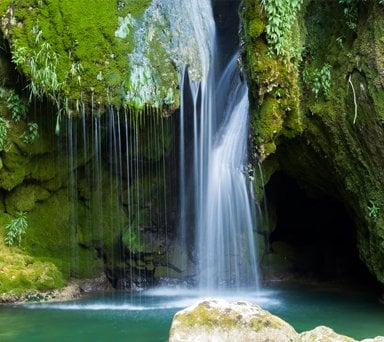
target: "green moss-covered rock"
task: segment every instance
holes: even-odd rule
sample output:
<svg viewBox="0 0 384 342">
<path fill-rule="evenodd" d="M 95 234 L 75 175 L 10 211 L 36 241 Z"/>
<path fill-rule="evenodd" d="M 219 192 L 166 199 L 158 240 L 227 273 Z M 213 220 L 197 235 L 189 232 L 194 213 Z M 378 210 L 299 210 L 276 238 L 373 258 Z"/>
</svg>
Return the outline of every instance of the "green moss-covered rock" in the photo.
<svg viewBox="0 0 384 342">
<path fill-rule="evenodd" d="M 298 82 L 298 67 L 296 58 L 280 56 L 273 53 L 273 46 L 268 46 L 265 36 L 268 20 L 260 1 L 254 0 L 246 0 L 242 12 L 244 36 L 246 47 L 243 57 L 246 72 L 250 89 L 251 107 L 251 125 L 255 150 L 254 157 L 263 160 L 276 150 L 276 146 L 282 137 L 292 137 L 302 132 L 302 115 L 300 109 L 300 96 Z M 296 40 L 292 40 L 292 49 L 300 49 L 302 44 L 302 36 L 299 29 L 299 15 L 292 24 L 292 28 L 295 32 Z"/>
<path fill-rule="evenodd" d="M 62 287 L 65 283 L 62 274 L 54 264 L 50 262 L 46 262 L 26 254 L 17 248 L 5 246 L 4 239 L 6 232 L 5 226 L 11 221 L 11 216 L 6 214 L 0 214 L 0 301 L 6 301 L 19 298 L 22 295 L 34 290 L 41 291 L 45 291 Z"/>
<path fill-rule="evenodd" d="M 170 52 L 166 45 L 166 37 L 160 39 L 164 25 L 164 14 L 156 8 L 146 17 L 145 12 L 151 4 L 151 0 L 126 0 L 115 2 L 105 0 L 79 1 L 72 0 L 66 1 L 53 0 L 45 1 L 33 0 L 12 2 L 7 0 L 0 6 L 1 29 L 11 48 L 12 58 L 19 70 L 25 74 L 29 81 L 29 90 L 37 97 L 45 96 L 53 100 L 58 107 L 65 110 L 69 115 L 79 111 L 79 102 L 85 102 L 98 110 L 108 104 L 116 106 L 127 105 L 139 114 L 149 106 L 159 108 L 177 106 L 177 95 L 178 75 L 176 69 L 170 60 Z M 153 35 L 157 35 L 157 39 L 148 38 Z M 136 66 L 137 57 L 140 61 L 140 65 Z M 160 63 L 162 71 L 158 70 Z"/>
<path fill-rule="evenodd" d="M 50 197 L 50 193 L 45 189 L 37 185 L 31 185 L 19 186 L 15 190 L 8 194 L 5 201 L 6 205 L 7 212 L 11 214 L 20 211 L 29 211 L 33 209 L 36 202 L 46 200 Z"/>
<path fill-rule="evenodd" d="M 376 2 L 359 3 L 354 24 L 345 17 L 344 5 L 336 1 L 323 2 L 314 0 L 306 2 L 296 16 L 301 44 L 304 49 L 299 63 L 293 59 L 287 59 L 269 52 L 271 48 L 265 29 L 261 30 L 262 25 L 255 25 L 255 20 L 268 24 L 268 18 L 262 8 L 261 1 L 249 0 L 245 2 L 243 16 L 246 48 L 244 58 L 254 109 L 251 128 L 256 155 L 262 160 L 268 155 L 265 165 L 271 170 L 270 165 L 274 165 L 272 172 L 281 169 L 288 173 L 313 195 L 324 193 L 333 196 L 344 203 L 354 222 L 360 256 L 370 270 L 380 281 L 384 282 L 383 216 L 384 198 L 382 194 L 384 176 L 382 167 L 384 160 L 383 92 L 384 84 L 382 72 L 384 65 L 382 37 L 384 33 L 383 6 Z"/>
<path fill-rule="evenodd" d="M 0 294 L 15 295 L 20 295 L 32 290 L 45 291 L 62 287 L 65 283 L 61 273 L 53 263 L 40 261 L 35 258 L 13 251 L 8 253 L 3 251 L 0 255 Z"/>
<path fill-rule="evenodd" d="M 209 340 L 213 337 L 218 340 L 223 341 L 249 341 L 253 340 L 258 341 L 296 341 L 298 335 L 294 329 L 286 322 L 255 305 L 244 302 L 240 302 L 231 304 L 222 300 L 206 300 L 198 303 L 184 310 L 178 312 L 174 317 L 171 328 L 169 342 L 205 340 Z"/>
<path fill-rule="evenodd" d="M 72 216 L 73 204 L 68 199 L 66 190 L 61 190 L 51 196 L 48 201 L 37 203 L 27 216 L 29 226 L 22 241 L 22 246 L 29 254 L 54 263 L 63 274 L 65 278 L 74 277 L 89 277 L 100 274 L 102 269 L 101 262 L 95 262 L 96 258 L 96 250 L 84 250 L 78 246 L 77 232 L 71 229 L 73 226 L 71 220 Z"/>
<path fill-rule="evenodd" d="M 30 160 L 30 156 L 23 154 L 13 143 L 9 150 L 4 154 L 2 159 L 4 167 L 0 171 L 0 188 L 10 191 L 11 190 L 22 183 L 26 176 L 28 172 L 28 165 Z"/>
<path fill-rule="evenodd" d="M 237 341 L 271 341 L 294 342 L 356 342 L 356 340 L 347 336 L 338 334 L 328 327 L 320 326 L 310 331 L 306 331 L 299 334 L 288 323 L 257 306 L 246 302 L 229 303 L 223 300 L 217 300 L 212 299 L 199 302 L 183 310 L 176 313 L 172 321 L 169 342 L 194 341 L 206 341 L 219 340 L 224 342 Z M 372 339 L 365 339 L 361 341 L 383 341 L 383 336 L 378 336 Z"/>
</svg>

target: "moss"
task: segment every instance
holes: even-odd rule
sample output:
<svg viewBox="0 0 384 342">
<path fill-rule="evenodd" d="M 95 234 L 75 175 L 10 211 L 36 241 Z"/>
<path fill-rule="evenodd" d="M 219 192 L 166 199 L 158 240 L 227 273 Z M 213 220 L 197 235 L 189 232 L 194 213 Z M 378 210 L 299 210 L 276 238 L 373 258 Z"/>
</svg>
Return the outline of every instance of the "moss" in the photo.
<svg viewBox="0 0 384 342">
<path fill-rule="evenodd" d="M 22 242 L 22 247 L 31 255 L 39 258 L 44 261 L 49 261 L 55 264 L 62 273 L 66 279 L 73 277 L 83 278 L 98 275 L 101 271 L 101 262 L 97 262 L 96 250 L 82 250 L 78 245 L 76 232 L 69 229 L 72 225 L 72 216 L 73 204 L 67 199 L 67 190 L 61 190 L 51 196 L 49 201 L 38 203 L 33 208 L 28 214 L 28 220 L 29 226 Z"/>
<path fill-rule="evenodd" d="M 2 252 L 0 255 L 0 292 L 10 294 L 21 294 L 27 291 L 34 290 L 44 291 L 62 287 L 64 283 L 63 277 L 54 264 L 47 262 L 38 261 L 34 258 L 13 251 L 13 252 L 6 253 Z"/>
<path fill-rule="evenodd" d="M 253 329 L 258 332 L 261 331 L 266 328 L 274 329 L 278 329 L 281 328 L 281 321 L 275 317 L 270 315 L 260 315 L 260 316 L 253 318 L 252 318 L 250 322 Z"/>
<path fill-rule="evenodd" d="M 67 162 L 64 156 L 59 156 L 53 153 L 48 153 L 43 155 L 37 156 L 32 159 L 29 167 L 30 171 L 30 178 L 37 181 L 42 182 L 46 182 L 51 180 L 57 177 L 63 176 L 63 174 L 67 172 Z"/>
<path fill-rule="evenodd" d="M 300 109 L 300 96 L 298 84 L 298 64 L 296 59 L 284 59 L 273 54 L 265 39 L 265 29 L 267 20 L 259 1 L 249 0 L 244 2 L 244 7 L 242 14 L 246 47 L 243 58 L 250 88 L 251 104 L 251 125 L 253 136 L 253 144 L 256 148 L 254 152 L 262 160 L 276 151 L 276 146 L 282 137 L 292 138 L 302 132 L 302 115 Z M 294 42 L 294 48 L 300 49 L 302 42 L 302 35 L 297 33 L 298 40 Z M 299 32 L 299 20 L 293 27 Z"/>
<path fill-rule="evenodd" d="M 12 294 L 19 295 L 27 292 L 31 290 L 36 290 L 43 291 L 62 287 L 65 283 L 61 273 L 53 263 L 41 261 L 37 258 L 27 255 L 19 249 L 14 247 L 6 247 L 4 244 L 5 230 L 5 225 L 11 220 L 11 216 L 0 212 L 0 294 Z"/>
<path fill-rule="evenodd" d="M 4 154 L 2 159 L 4 166 L 0 171 L 0 187 L 9 191 L 16 187 L 18 185 L 22 183 L 26 176 L 29 162 L 30 159 L 28 155 L 22 154 L 20 150 L 13 144 L 12 144 L 6 154 Z"/>
<path fill-rule="evenodd" d="M 81 93 L 94 94 L 94 100 L 105 102 L 108 96 L 107 89 L 113 92 L 115 87 L 123 85 L 121 80 L 128 77 L 123 73 L 128 71 L 128 55 L 132 49 L 132 40 L 122 40 L 114 36 L 118 25 L 118 18 L 123 17 L 130 13 L 136 18 L 140 17 L 151 1 L 123 1 L 119 9 L 116 3 L 104 0 L 80 1 L 71 0 L 67 1 L 50 0 L 45 2 L 31 1 L 16 1 L 14 8 L 14 14 L 17 24 L 9 26 L 8 38 L 11 40 L 12 50 L 15 55 L 22 48 L 26 49 L 24 58 L 31 59 L 38 51 L 42 51 L 43 42 L 49 43 L 51 54 L 58 56 L 57 65 L 55 69 L 60 87 L 61 92 L 71 99 L 80 99 Z M 19 65 L 26 75 L 32 76 L 29 62 Z M 80 70 L 75 68 L 81 64 Z M 6 7 L 5 3 L 2 8 Z"/>
<path fill-rule="evenodd" d="M 184 312 L 183 315 L 178 315 L 178 321 L 182 324 L 187 327 L 194 327 L 196 326 L 210 328 L 215 328 L 219 325 L 221 329 L 236 328 L 238 323 L 237 312 L 230 312 L 226 314 L 223 314 L 223 310 L 217 308 L 213 308 L 209 307 L 209 303 L 202 302 L 192 311 L 188 312 Z"/>
<path fill-rule="evenodd" d="M 37 185 L 21 185 L 15 189 L 15 190 L 8 194 L 5 200 L 7 211 L 8 213 L 13 214 L 19 211 L 29 211 L 33 209 L 37 201 L 47 200 L 50 196 L 49 192 L 45 189 Z"/>
<path fill-rule="evenodd" d="M 259 112 L 260 116 L 258 120 L 253 120 L 252 130 L 255 132 L 260 132 L 261 137 L 259 139 L 259 143 L 267 142 L 273 140 L 277 133 L 277 132 L 281 130 L 284 121 L 283 116 L 284 113 L 277 99 L 268 95 L 264 100 Z"/>
<path fill-rule="evenodd" d="M 357 29 L 353 31 L 346 24 L 342 6 L 337 2 L 310 1 L 299 16 L 300 36 L 305 35 L 305 48 L 301 64 L 295 69 L 290 62 L 285 62 L 285 71 L 279 58 L 268 53 L 269 48 L 263 33 L 252 28 L 251 21 L 257 18 L 265 22 L 259 1 L 245 1 L 244 21 L 246 49 L 244 55 L 246 69 L 250 85 L 251 98 L 257 106 L 253 107 L 251 127 L 256 151 L 260 159 L 266 158 L 266 166 L 270 163 L 287 172 L 314 195 L 324 193 L 335 197 L 344 203 L 355 223 L 357 243 L 361 258 L 380 281 L 384 282 L 383 216 L 384 198 L 381 192 L 384 176 L 382 168 L 384 157 L 383 149 L 384 141 L 382 136 L 384 103 L 383 99 L 384 77 L 379 71 L 384 63 L 384 50 L 381 40 L 384 33 L 383 7 L 370 2 L 359 5 L 359 21 Z M 321 69 L 326 64 L 330 65 L 329 91 L 314 93 L 315 79 L 307 76 Z M 370 202 L 379 208 L 374 218 L 369 212 Z M 274 151 L 275 157 L 267 155 Z"/>
<path fill-rule="evenodd" d="M 9 6 L 11 2 L 11 0 L 3 0 L 0 4 L 0 18 L 5 13 Z"/>
<path fill-rule="evenodd" d="M 144 59 L 148 58 L 151 65 L 151 77 L 144 82 L 155 82 L 150 92 L 146 89 L 145 100 L 136 101 L 139 91 L 137 86 L 131 87 L 131 83 L 136 76 L 131 77 L 131 72 L 138 70 L 129 57 L 133 52 L 135 45 L 143 44 L 134 37 L 140 34 L 144 11 L 151 4 L 150 0 L 139 0 L 114 2 L 103 0 L 70 0 L 63 2 L 58 0 L 36 1 L 14 1 L 15 7 L 5 15 L 9 20 L 3 22 L 2 30 L 11 44 L 11 51 L 18 67 L 30 80 L 30 89 L 38 96 L 44 95 L 54 100 L 56 104 L 71 114 L 79 110 L 77 104 L 80 99 L 96 107 L 103 108 L 107 103 L 117 106 L 126 105 L 142 111 L 147 105 L 158 108 L 175 108 L 178 82 L 177 71 L 169 58 L 169 52 L 158 39 L 146 40 L 149 45 L 145 56 L 141 56 L 140 61 L 142 68 Z M 136 99 L 129 99 L 127 93 L 136 92 Z M 156 34 L 161 37 L 163 27 L 157 27 Z M 172 99 L 169 98 L 170 91 L 174 95 Z M 64 98 L 64 102 L 59 98 Z"/>
</svg>

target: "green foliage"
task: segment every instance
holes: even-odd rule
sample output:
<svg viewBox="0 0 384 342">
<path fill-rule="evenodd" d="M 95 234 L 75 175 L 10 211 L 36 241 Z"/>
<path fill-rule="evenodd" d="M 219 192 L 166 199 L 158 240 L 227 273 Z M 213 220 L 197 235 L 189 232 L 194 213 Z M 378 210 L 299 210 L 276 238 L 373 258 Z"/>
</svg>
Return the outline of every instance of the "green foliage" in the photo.
<svg viewBox="0 0 384 342">
<path fill-rule="evenodd" d="M 25 64 L 29 66 L 30 80 L 29 88 L 32 96 L 41 97 L 45 95 L 50 97 L 55 100 L 58 93 L 61 89 L 61 84 L 58 80 L 57 69 L 58 61 L 58 57 L 56 53 L 48 42 L 44 41 L 43 37 L 43 33 L 38 26 L 33 26 L 32 33 L 34 37 L 33 44 L 33 50 L 29 50 L 23 46 L 16 40 L 14 43 L 14 47 L 12 59 L 15 64 L 21 69 Z"/>
<path fill-rule="evenodd" d="M 343 13 L 346 20 L 346 24 L 348 28 L 356 32 L 358 20 L 358 8 L 359 0 L 339 0 L 338 3 L 344 6 Z M 384 0 L 376 0 L 380 5 L 384 5 Z"/>
<path fill-rule="evenodd" d="M 15 93 L 15 91 L 14 90 L 10 90 L 6 101 L 6 105 L 9 110 L 10 108 L 12 120 L 17 123 L 25 119 L 28 110 L 28 106 L 25 100 L 21 99 L 19 95 Z"/>
<path fill-rule="evenodd" d="M 368 207 L 367 205 L 368 212 L 368 216 L 374 220 L 376 220 L 378 216 L 379 210 L 379 206 L 378 208 L 373 200 L 370 200 L 369 203 Z"/>
<path fill-rule="evenodd" d="M 0 117 L 0 151 L 4 150 L 6 142 L 8 131 L 7 122 L 4 118 Z"/>
<path fill-rule="evenodd" d="M 28 227 L 28 223 L 26 215 L 26 212 L 17 212 L 15 218 L 12 219 L 10 223 L 6 225 L 7 233 L 6 232 L 5 242 L 8 246 L 12 246 L 14 243 L 16 239 L 17 241 L 20 246 L 22 234 L 23 235 L 24 235 Z"/>
<path fill-rule="evenodd" d="M 354 0 L 339 0 L 340 4 L 344 5 L 344 9 L 343 11 L 347 26 L 352 30 L 355 31 L 357 27 L 358 18 L 358 14 L 357 9 L 358 1 Z"/>
<path fill-rule="evenodd" d="M 59 98 L 69 97 L 70 102 L 92 95 L 95 102 L 103 104 L 110 101 L 114 96 L 119 97 L 121 102 L 123 82 L 129 77 L 128 55 L 133 51 L 133 29 L 125 39 L 119 39 L 115 34 L 121 20 L 129 15 L 136 21 L 150 4 L 151 0 L 123 0 L 118 2 L 101 0 L 70 0 L 66 1 L 56 0 L 45 1 L 35 0 L 33 1 L 17 1 L 14 7 L 14 16 L 21 25 L 10 24 L 8 28 L 10 32 L 12 58 L 18 69 L 24 73 L 30 82 L 29 87 L 32 95 L 48 97 L 58 102 Z"/>
<path fill-rule="evenodd" d="M 38 124 L 36 123 L 28 123 L 26 131 L 23 133 L 21 137 L 24 142 L 28 144 L 32 144 L 35 140 L 39 138 L 38 128 Z"/>
<path fill-rule="evenodd" d="M 303 4 L 303 0 L 293 0 L 289 1 L 283 0 L 261 0 L 263 8 L 268 18 L 268 22 L 266 28 L 266 32 L 268 41 L 272 46 L 273 52 L 280 56 L 287 57 L 287 58 L 300 56 L 300 52 L 295 49 L 292 43 L 292 28 L 298 12 Z"/>
<path fill-rule="evenodd" d="M 315 96 L 317 98 L 321 92 L 328 97 L 331 84 L 331 70 L 332 66 L 326 62 L 321 69 L 315 69 L 305 68 L 303 72 L 303 80 L 306 85 L 310 88 L 312 92 Z"/>
</svg>

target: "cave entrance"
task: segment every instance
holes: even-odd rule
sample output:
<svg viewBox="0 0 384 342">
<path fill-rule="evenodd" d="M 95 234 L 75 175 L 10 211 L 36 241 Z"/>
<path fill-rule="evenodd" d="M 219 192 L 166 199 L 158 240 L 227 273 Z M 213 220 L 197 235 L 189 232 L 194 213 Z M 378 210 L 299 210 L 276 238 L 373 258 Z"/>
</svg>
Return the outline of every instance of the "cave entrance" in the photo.
<svg viewBox="0 0 384 342">
<path fill-rule="evenodd" d="M 374 279 L 359 258 L 356 244 L 354 224 L 342 202 L 307 185 L 304 190 L 295 179 L 280 171 L 272 176 L 265 190 L 271 217 L 267 251 L 262 260 L 262 264 L 267 278 L 282 277 L 321 281 L 338 281 L 353 284 L 375 284 Z"/>
</svg>

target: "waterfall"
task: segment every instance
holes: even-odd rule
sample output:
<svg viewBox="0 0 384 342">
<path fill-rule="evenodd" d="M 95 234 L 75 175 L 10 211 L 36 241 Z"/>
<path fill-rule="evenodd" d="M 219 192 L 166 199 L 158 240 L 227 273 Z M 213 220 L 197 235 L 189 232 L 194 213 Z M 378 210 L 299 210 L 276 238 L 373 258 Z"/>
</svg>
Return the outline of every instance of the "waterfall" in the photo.
<svg viewBox="0 0 384 342">
<path fill-rule="evenodd" d="M 214 22 L 212 9 L 205 13 L 208 24 L 203 25 L 201 12 L 196 5 L 189 8 L 188 15 L 194 26 L 192 41 L 197 41 L 201 68 L 201 77 L 197 81 L 187 68 L 190 83 L 184 82 L 185 72 L 183 67 L 181 74 L 182 106 L 180 111 L 182 127 L 180 138 L 185 139 L 186 117 L 191 116 L 189 126 L 193 128 L 193 149 L 188 167 L 184 165 L 186 159 L 183 154 L 187 152 L 187 146 L 192 145 L 187 141 L 180 141 L 180 171 L 182 194 L 180 199 L 182 222 L 182 236 L 186 236 L 185 217 L 191 217 L 196 230 L 197 279 L 200 289 L 205 290 L 232 287 L 257 286 L 257 265 L 253 230 L 255 225 L 255 210 L 251 196 L 251 189 L 247 173 L 248 99 L 248 87 L 240 79 L 237 64 L 238 52 L 231 60 L 222 73 L 216 65 L 221 56 L 217 48 Z M 190 109 L 186 108 L 184 97 L 189 97 L 192 105 Z M 187 194 L 187 189 L 193 189 L 192 194 Z M 188 188 L 184 177 L 188 178 Z M 193 213 L 186 214 L 187 209 Z M 209 28 L 202 31 L 201 27 Z"/>
<path fill-rule="evenodd" d="M 237 59 L 233 58 L 224 72 L 216 93 L 216 98 L 223 101 L 227 100 L 224 110 L 223 124 L 212 134 L 215 138 L 209 152 L 210 157 L 207 164 L 205 192 L 201 195 L 204 205 L 201 209 L 201 221 L 198 227 L 199 279 L 200 287 L 210 289 L 230 286 L 238 287 L 257 283 L 256 260 L 253 232 L 255 213 L 250 194 L 250 186 L 247 171 L 248 94 L 246 85 L 240 81 L 237 68 Z"/>
<path fill-rule="evenodd" d="M 237 51 L 224 69 L 220 67 L 225 59 L 216 40 L 216 30 L 211 0 L 154 0 L 144 15 L 143 25 L 137 32 L 137 47 L 129 58 L 140 63 L 148 48 L 145 39 L 153 36 L 152 27 L 155 23 L 168 29 L 160 31 L 159 41 L 170 51 L 170 59 L 179 71 L 180 101 L 178 171 L 171 152 L 174 118 L 161 117 L 160 111 L 149 106 L 140 111 L 109 106 L 102 116 L 92 96 L 90 107 L 80 104 L 78 119 L 68 115 L 66 129 L 61 138 L 67 137 L 68 169 L 69 173 L 68 196 L 72 207 L 71 228 L 71 253 L 74 261 L 69 272 L 74 277 L 101 271 L 100 263 L 88 272 L 95 259 L 102 260 L 108 277 L 114 287 L 122 289 L 141 289 L 152 285 L 161 278 L 168 279 L 172 273 L 180 277 L 191 277 L 190 259 L 195 263 L 196 282 L 202 291 L 223 288 L 257 287 L 256 254 L 254 236 L 256 217 L 247 170 L 248 102 L 248 88 L 239 76 Z M 143 91 L 147 96 L 152 84 L 146 84 L 131 96 Z M 178 208 L 168 200 L 178 198 L 179 216 L 173 215 Z M 136 103 L 147 103 L 148 98 L 139 96 Z M 179 224 L 178 242 L 172 228 Z M 178 188 L 169 182 L 178 179 Z"/>
</svg>

